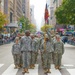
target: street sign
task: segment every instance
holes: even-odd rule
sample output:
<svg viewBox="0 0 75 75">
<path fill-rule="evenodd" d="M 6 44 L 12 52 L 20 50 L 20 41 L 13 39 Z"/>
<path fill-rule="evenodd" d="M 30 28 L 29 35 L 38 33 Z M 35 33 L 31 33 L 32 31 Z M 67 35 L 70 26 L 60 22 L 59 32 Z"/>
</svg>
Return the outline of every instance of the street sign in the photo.
<svg viewBox="0 0 75 75">
<path fill-rule="evenodd" d="M 21 30 L 22 28 L 22 23 L 20 21 L 20 25 L 19 26 Z"/>
</svg>

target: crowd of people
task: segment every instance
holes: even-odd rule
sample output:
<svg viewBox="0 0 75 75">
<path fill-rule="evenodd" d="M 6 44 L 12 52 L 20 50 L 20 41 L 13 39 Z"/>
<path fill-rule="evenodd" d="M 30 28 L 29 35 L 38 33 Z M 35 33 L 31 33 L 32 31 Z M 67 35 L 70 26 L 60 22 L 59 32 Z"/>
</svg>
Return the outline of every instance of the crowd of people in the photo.
<svg viewBox="0 0 75 75">
<path fill-rule="evenodd" d="M 13 34 L 7 33 L 9 34 L 0 34 L 0 45 L 7 44 L 13 41 L 14 41 L 14 40 L 16 36 L 13 32 Z"/>
<path fill-rule="evenodd" d="M 26 30 L 25 33 L 25 35 L 19 35 L 15 38 L 15 42 L 12 47 L 12 53 L 14 61 L 15 69 L 17 68 L 20 69 L 18 68 L 23 68 L 22 74 L 23 73 L 29 73 L 29 69 L 34 69 L 35 67 L 35 63 L 36 65 L 38 54 L 39 56 L 38 52 L 40 52 L 41 56 L 42 68 L 43 66 L 44 73 L 51 73 L 51 64 L 53 63 L 55 65 L 55 69 L 59 69 L 60 71 L 61 67 L 60 69 L 62 56 L 64 53 L 64 45 L 62 41 L 61 40 L 60 36 L 58 34 L 54 36 L 53 37 L 50 30 L 46 30 L 46 33 L 42 35 L 41 35 L 39 38 L 37 34 L 31 34 L 29 30 Z"/>
</svg>

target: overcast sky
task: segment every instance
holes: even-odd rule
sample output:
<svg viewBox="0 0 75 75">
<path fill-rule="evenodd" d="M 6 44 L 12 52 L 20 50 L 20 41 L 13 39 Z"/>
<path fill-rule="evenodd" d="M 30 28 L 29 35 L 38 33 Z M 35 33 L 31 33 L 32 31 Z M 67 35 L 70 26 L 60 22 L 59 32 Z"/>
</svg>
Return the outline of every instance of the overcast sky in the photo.
<svg viewBox="0 0 75 75">
<path fill-rule="evenodd" d="M 34 5 L 34 14 L 36 21 L 37 25 L 37 29 L 40 30 L 41 24 L 42 19 L 44 15 L 45 6 L 46 2 L 46 0 L 30 0 L 30 5 Z"/>
</svg>

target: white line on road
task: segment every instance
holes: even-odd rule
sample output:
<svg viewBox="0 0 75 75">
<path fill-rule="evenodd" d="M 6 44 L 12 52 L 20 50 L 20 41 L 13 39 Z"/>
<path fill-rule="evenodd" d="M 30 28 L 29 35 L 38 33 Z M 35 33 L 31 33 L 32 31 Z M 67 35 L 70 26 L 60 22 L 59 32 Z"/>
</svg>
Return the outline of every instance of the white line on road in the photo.
<svg viewBox="0 0 75 75">
<path fill-rule="evenodd" d="M 75 69 L 67 69 L 67 70 L 70 74 L 71 75 L 75 75 Z"/>
<path fill-rule="evenodd" d="M 34 69 L 29 69 L 29 74 L 26 73 L 25 75 L 38 75 L 38 64 L 36 64 Z"/>
<path fill-rule="evenodd" d="M 48 75 L 61 75 L 60 71 L 55 69 L 54 65 L 52 63 L 51 68 L 51 73 L 48 73 Z"/>
<path fill-rule="evenodd" d="M 64 66 L 69 67 L 74 67 L 74 65 L 68 64 L 64 64 Z"/>
<path fill-rule="evenodd" d="M 14 69 L 14 64 L 13 64 L 9 66 L 2 75 L 16 75 L 17 71 L 18 71 L 18 69 Z"/>
<path fill-rule="evenodd" d="M 5 64 L 0 64 L 0 69 L 3 65 Z"/>
<path fill-rule="evenodd" d="M 60 71 L 55 69 L 51 69 L 51 73 L 48 73 L 48 75 L 61 75 Z"/>
</svg>

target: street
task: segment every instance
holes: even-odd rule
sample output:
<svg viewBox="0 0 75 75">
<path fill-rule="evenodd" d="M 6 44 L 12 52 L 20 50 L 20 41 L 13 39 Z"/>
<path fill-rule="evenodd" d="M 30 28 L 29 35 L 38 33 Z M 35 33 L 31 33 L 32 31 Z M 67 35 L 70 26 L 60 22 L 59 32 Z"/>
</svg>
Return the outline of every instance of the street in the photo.
<svg viewBox="0 0 75 75">
<path fill-rule="evenodd" d="M 9 44 L 8 44 L 0 46 L 0 75 L 23 75 L 22 72 L 22 68 L 18 70 L 19 69 L 14 69 L 13 58 L 11 52 L 11 48 L 13 43 Z M 52 63 L 51 68 L 51 74 L 46 74 L 49 75 L 75 75 L 75 46 L 70 46 L 72 45 L 65 44 L 65 52 L 62 59 L 62 63 L 61 70 L 60 71 L 55 69 L 54 70 L 54 66 Z M 35 69 L 29 69 L 30 74 L 29 72 L 29 74 L 24 74 L 27 75 L 47 75 L 45 74 L 44 74 L 41 64 L 41 58 L 39 54 L 38 59 L 38 61 L 35 67 Z"/>
</svg>

